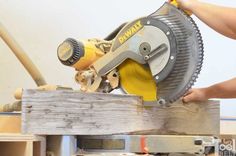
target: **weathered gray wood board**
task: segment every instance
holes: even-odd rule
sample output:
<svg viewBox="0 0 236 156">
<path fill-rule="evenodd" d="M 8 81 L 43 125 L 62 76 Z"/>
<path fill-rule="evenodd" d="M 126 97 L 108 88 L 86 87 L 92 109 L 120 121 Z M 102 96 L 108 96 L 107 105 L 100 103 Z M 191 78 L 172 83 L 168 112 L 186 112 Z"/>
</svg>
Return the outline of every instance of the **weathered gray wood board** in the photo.
<svg viewBox="0 0 236 156">
<path fill-rule="evenodd" d="M 210 101 L 203 103 L 193 103 L 185 105 L 181 102 L 176 102 L 166 109 L 159 106 L 148 107 L 144 107 L 140 97 L 128 95 L 116 95 L 112 94 L 84 93 L 72 91 L 45 91 L 27 90 L 23 92 L 22 113 L 22 129 L 23 133 L 50 135 L 99 135 L 122 134 L 175 134 L 198 135 L 219 135 L 219 124 L 220 120 L 219 115 L 219 102 L 215 101 Z"/>
</svg>

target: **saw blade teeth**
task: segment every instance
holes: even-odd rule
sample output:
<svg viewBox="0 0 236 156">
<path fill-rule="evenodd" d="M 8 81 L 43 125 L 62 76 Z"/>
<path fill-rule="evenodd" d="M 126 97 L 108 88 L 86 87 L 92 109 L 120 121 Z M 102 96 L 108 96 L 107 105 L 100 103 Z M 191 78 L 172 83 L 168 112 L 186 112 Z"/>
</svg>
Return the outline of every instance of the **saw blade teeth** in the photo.
<svg viewBox="0 0 236 156">
<path fill-rule="evenodd" d="M 196 41 L 189 41 L 189 33 L 186 28 L 176 15 L 161 15 L 157 16 L 157 15 L 153 16 L 157 19 L 165 23 L 171 30 L 174 34 L 176 39 L 177 47 L 177 56 L 175 65 L 172 72 L 170 74 L 167 78 L 158 84 L 160 98 L 161 98 L 165 99 L 167 103 L 169 102 L 171 103 L 175 101 L 184 95 L 186 91 L 188 91 L 196 81 L 200 72 L 202 67 L 204 54 L 203 55 L 204 47 L 201 34 L 196 24 L 193 19 L 180 10 L 178 10 L 183 17 L 188 20 L 188 25 L 192 27 L 194 37 Z M 194 65 L 194 69 L 189 77 L 186 77 L 188 70 L 192 64 L 191 64 L 190 60 L 191 56 L 192 44 L 196 44 L 197 48 L 195 49 L 196 53 L 197 60 L 195 64 Z M 183 80 L 187 78 L 190 78 L 187 80 Z M 176 93 L 172 92 L 176 91 Z M 184 86 L 179 86 L 182 85 Z"/>
</svg>

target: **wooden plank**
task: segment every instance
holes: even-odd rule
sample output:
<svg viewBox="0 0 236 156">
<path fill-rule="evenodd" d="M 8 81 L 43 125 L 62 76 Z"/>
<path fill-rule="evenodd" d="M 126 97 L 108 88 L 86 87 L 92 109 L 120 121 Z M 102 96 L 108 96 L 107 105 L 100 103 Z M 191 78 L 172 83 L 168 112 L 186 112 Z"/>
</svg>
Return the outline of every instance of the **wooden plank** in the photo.
<svg viewBox="0 0 236 156">
<path fill-rule="evenodd" d="M 9 134 L 5 133 L 6 134 L 0 134 L 0 142 L 19 142 L 34 141 L 46 141 L 45 137 L 43 136 L 27 135 L 18 134 L 10 133 Z"/>
<path fill-rule="evenodd" d="M 79 92 L 62 90 L 58 91 L 47 91 L 27 90 L 23 92 L 22 113 L 22 129 L 23 133 L 50 135 L 100 135 L 123 134 L 175 134 L 198 135 L 219 135 L 219 101 L 210 101 L 202 103 L 191 103 L 186 105 L 181 102 L 177 102 L 166 108 L 159 106 L 143 106 L 141 98 L 136 96 L 92 93 L 83 93 Z"/>
<path fill-rule="evenodd" d="M 0 133 L 20 133 L 21 131 L 21 116 L 19 114 L 15 114 L 14 113 L 10 114 L 0 114 Z"/>
</svg>

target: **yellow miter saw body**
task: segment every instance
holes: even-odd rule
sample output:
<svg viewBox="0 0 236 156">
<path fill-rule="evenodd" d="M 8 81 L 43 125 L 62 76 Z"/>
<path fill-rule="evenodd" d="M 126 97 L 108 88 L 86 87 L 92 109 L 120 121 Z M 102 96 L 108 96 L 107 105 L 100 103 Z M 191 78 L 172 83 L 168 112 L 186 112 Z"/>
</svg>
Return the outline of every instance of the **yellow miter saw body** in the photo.
<svg viewBox="0 0 236 156">
<path fill-rule="evenodd" d="M 58 49 L 58 57 L 61 62 L 68 66 L 73 66 L 78 72 L 76 75 L 76 81 L 80 84 L 83 91 L 92 92 L 96 91 L 108 93 L 117 88 L 121 88 L 125 93 L 142 96 L 145 103 L 158 104 L 162 105 L 171 103 L 175 101 L 185 94 L 191 87 L 197 78 L 202 66 L 203 58 L 203 45 L 202 38 L 197 26 L 193 20 L 188 14 L 169 3 L 166 3 L 154 13 L 146 17 L 140 18 L 131 22 L 123 24 L 103 40 L 95 39 L 91 39 L 84 42 L 78 41 L 74 39 L 68 39 L 61 44 Z"/>
</svg>

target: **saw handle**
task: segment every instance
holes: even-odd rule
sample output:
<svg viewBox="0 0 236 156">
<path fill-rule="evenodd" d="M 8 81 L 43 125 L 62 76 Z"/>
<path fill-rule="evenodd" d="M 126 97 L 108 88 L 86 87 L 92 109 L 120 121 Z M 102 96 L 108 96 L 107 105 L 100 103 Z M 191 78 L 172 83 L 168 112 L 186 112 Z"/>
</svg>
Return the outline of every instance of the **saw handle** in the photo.
<svg viewBox="0 0 236 156">
<path fill-rule="evenodd" d="M 174 5 L 175 7 L 179 8 L 179 3 L 175 0 L 169 0 L 170 4 Z M 192 12 L 186 10 L 182 10 L 188 15 L 191 16 L 192 14 Z"/>
<path fill-rule="evenodd" d="M 178 2 L 175 0 L 169 0 L 170 4 L 174 5 L 174 6 L 178 7 Z"/>
</svg>

